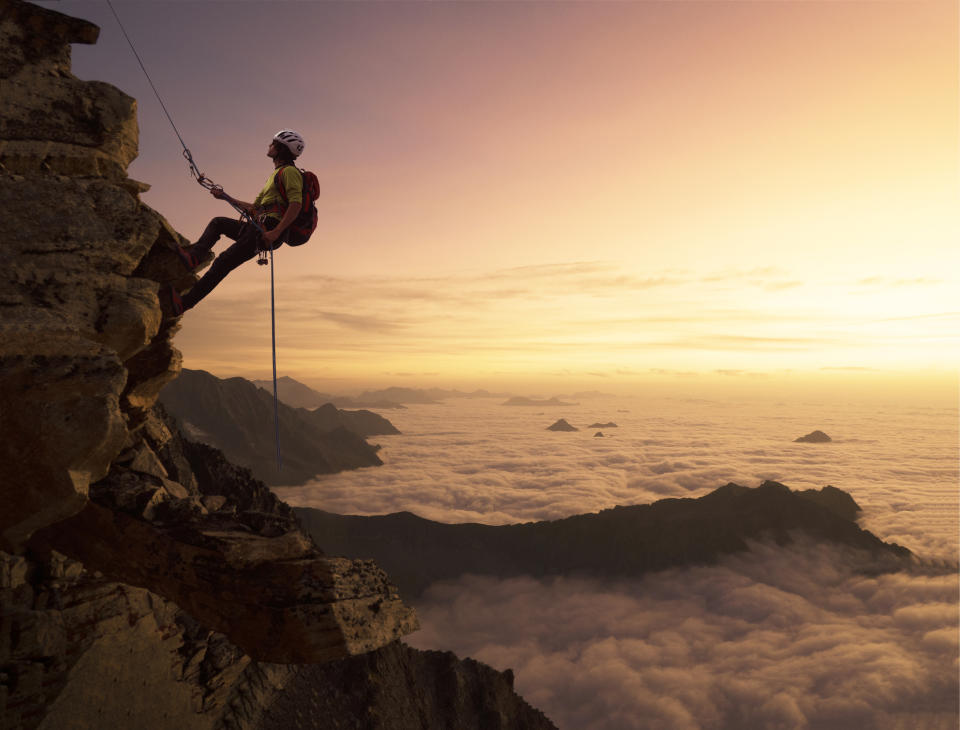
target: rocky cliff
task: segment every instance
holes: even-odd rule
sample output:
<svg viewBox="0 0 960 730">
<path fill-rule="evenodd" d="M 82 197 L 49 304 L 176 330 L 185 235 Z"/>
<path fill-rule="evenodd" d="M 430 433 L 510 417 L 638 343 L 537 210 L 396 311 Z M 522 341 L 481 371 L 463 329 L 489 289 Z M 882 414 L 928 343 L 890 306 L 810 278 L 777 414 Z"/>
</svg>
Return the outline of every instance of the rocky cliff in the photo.
<svg viewBox="0 0 960 730">
<path fill-rule="evenodd" d="M 99 30 L 92 24 L 16 0 L 0 3 L 0 210 L 4 219 L 2 284 L 0 294 L 0 624 L 0 728 L 255 728 L 292 682 L 308 682 L 306 663 L 328 662 L 326 693 L 335 698 L 363 690 L 344 684 L 350 657 L 363 656 L 382 673 L 367 672 L 367 685 L 389 686 L 398 696 L 419 694 L 403 672 L 404 661 L 376 665 L 378 652 L 404 657 L 396 639 L 416 628 L 416 620 L 378 566 L 371 562 L 327 557 L 299 527 L 289 507 L 213 448 L 187 442 L 156 403 L 159 390 L 179 374 L 181 357 L 172 344 L 179 325 L 164 312 L 157 292 L 166 282 L 183 289 L 193 284 L 171 249 L 183 239 L 138 197 L 147 186 L 127 178 L 126 168 L 137 152 L 136 101 L 105 83 L 79 81 L 70 73 L 70 43 L 95 43 Z M 512 692 L 508 675 L 492 672 L 473 684 L 478 703 L 486 686 L 499 699 L 489 707 L 520 727 L 552 727 Z M 408 728 L 383 715 L 320 718 L 310 727 Z M 442 683 L 451 671 L 437 663 L 416 675 L 422 683 Z"/>
</svg>

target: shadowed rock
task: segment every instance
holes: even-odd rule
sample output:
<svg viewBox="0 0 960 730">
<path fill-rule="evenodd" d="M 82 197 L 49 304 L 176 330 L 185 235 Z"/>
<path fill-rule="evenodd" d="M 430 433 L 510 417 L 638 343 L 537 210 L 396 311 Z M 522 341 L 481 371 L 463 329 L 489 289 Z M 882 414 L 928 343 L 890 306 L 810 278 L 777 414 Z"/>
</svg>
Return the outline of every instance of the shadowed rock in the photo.
<svg viewBox="0 0 960 730">
<path fill-rule="evenodd" d="M 459 659 L 449 652 L 415 651 L 399 642 L 372 653 L 334 663 L 303 668 L 266 710 L 258 730 L 316 730 L 316 718 L 343 717 L 357 718 L 349 727 L 367 730 L 421 730 L 425 728 L 454 728 L 462 730 L 547 730 L 555 727 L 545 716 L 518 697 L 513 689 L 513 671 L 498 672 L 476 661 Z M 407 687 L 418 687 L 418 693 L 409 693 Z"/>
<path fill-rule="evenodd" d="M 329 404 L 315 410 L 291 407 L 281 403 L 278 408 L 283 467 L 278 471 L 274 430 L 274 404 L 272 394 L 242 378 L 220 379 L 204 371 L 184 370 L 178 378 L 165 387 L 160 396 L 161 402 L 193 438 L 221 449 L 232 462 L 250 468 L 255 477 L 272 485 L 300 485 L 320 474 L 334 473 L 347 469 L 381 465 L 376 448 L 365 441 L 364 436 L 399 433 L 388 420 L 368 411 L 341 411 Z"/>
<path fill-rule="evenodd" d="M 568 432 L 580 431 L 579 429 L 569 424 L 566 420 L 561 418 L 545 430 L 553 431 Z"/>
<path fill-rule="evenodd" d="M 822 431 L 816 430 L 804 436 L 797 438 L 793 441 L 803 443 L 827 443 L 832 441 L 831 437 Z"/>
</svg>

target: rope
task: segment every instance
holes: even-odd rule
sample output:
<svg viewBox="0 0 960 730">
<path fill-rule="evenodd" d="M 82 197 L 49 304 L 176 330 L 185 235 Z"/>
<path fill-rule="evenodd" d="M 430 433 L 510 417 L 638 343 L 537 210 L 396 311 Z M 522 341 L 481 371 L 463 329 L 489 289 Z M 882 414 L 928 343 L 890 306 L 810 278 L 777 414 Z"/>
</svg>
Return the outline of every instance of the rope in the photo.
<svg viewBox="0 0 960 730">
<path fill-rule="evenodd" d="M 107 4 L 118 23 L 122 32 L 147 79 L 154 93 L 176 134 L 192 167 L 194 167 L 192 158 L 182 138 L 154 84 L 131 40 L 125 29 L 110 0 L 106 0 Z"/>
<path fill-rule="evenodd" d="M 248 211 L 239 205 L 237 200 L 225 193 L 223 189 L 201 173 L 175 124 L 143 62 L 110 0 L 105 0 L 121 31 L 161 106 L 183 149 L 183 155 L 189 165 L 191 174 L 201 186 L 208 190 L 219 192 L 218 198 L 224 200 L 239 213 L 242 219 L 256 227 L 262 235 L 266 230 Z M 269 256 L 270 260 L 270 278 L 272 353 L 274 401 L 275 433 L 277 464 L 278 470 L 282 470 L 282 464 L 280 446 L 277 383 L 276 333 L 274 285 L 273 251 L 271 247 Z"/>
<path fill-rule="evenodd" d="M 106 0 L 107 4 L 116 20 L 121 31 L 136 59 L 177 137 L 183 149 L 183 156 L 188 162 L 191 174 L 201 186 L 208 190 L 220 192 L 224 197 L 220 198 L 226 201 L 240 214 L 241 218 L 255 226 L 263 234 L 265 229 L 247 211 L 237 204 L 236 200 L 225 193 L 222 187 L 216 184 L 201 173 L 183 139 L 132 41 L 110 0 Z"/>
<path fill-rule="evenodd" d="M 277 360 L 275 302 L 274 271 L 274 263 L 273 250 L 271 247 L 270 252 L 270 283 L 271 287 L 270 291 L 271 303 L 271 327 L 273 364 L 273 387 L 274 403 L 276 455 L 278 471 L 282 470 L 282 461 L 280 447 L 278 404 L 277 369 Z"/>
</svg>

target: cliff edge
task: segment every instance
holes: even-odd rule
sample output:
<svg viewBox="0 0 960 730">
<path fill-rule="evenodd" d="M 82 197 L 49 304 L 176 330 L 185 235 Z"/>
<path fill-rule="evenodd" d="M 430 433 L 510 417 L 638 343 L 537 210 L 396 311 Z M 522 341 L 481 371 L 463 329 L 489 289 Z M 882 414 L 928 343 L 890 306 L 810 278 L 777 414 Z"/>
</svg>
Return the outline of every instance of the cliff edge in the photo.
<svg viewBox="0 0 960 730">
<path fill-rule="evenodd" d="M 19 0 L 1 0 L 0 5 L 0 207 L 4 220 L 2 285 L 0 289 L 0 617 L 0 703 L 3 728 L 64 727 L 255 727 L 271 699 L 302 672 L 295 663 L 337 662 L 353 656 L 392 650 L 400 637 L 416 628 L 416 618 L 375 562 L 328 558 L 299 526 L 291 510 L 245 470 L 229 464 L 217 450 L 186 441 L 156 402 L 160 389 L 180 374 L 181 356 L 172 344 L 179 323 L 165 316 L 157 292 L 167 283 L 183 290 L 194 282 L 171 249 L 183 240 L 162 217 L 139 200 L 147 186 L 126 176 L 139 144 L 135 100 L 106 83 L 81 81 L 70 72 L 70 43 L 95 43 L 98 27 Z M 513 693 L 504 676 L 497 673 L 512 711 L 536 713 Z M 351 727 L 392 727 L 388 721 L 355 723 Z"/>
<path fill-rule="evenodd" d="M 69 73 L 69 43 L 96 40 L 96 26 L 18 1 L 4 7 L 0 69 L 3 85 L 0 209 L 5 215 L 5 266 L 0 336 L 0 495 L 5 507 L 0 521 L 3 549 L 16 551 L 29 543 L 37 551 L 53 549 L 113 578 L 148 589 L 177 603 L 206 625 L 223 632 L 254 657 L 274 662 L 327 660 L 377 648 L 416 628 L 415 619 L 375 565 L 326 559 L 292 519 L 272 521 L 270 531 L 258 530 L 207 498 L 230 494 L 230 483 L 211 485 L 202 493 L 192 473 L 163 458 L 174 437 L 154 408 L 160 388 L 179 374 L 182 360 L 171 341 L 179 326 L 162 313 L 157 289 L 164 283 L 190 284 L 172 249 L 181 240 L 161 216 L 138 200 L 144 187 L 126 177 L 126 168 L 137 153 L 136 101 L 107 84 L 81 81 Z"/>
</svg>

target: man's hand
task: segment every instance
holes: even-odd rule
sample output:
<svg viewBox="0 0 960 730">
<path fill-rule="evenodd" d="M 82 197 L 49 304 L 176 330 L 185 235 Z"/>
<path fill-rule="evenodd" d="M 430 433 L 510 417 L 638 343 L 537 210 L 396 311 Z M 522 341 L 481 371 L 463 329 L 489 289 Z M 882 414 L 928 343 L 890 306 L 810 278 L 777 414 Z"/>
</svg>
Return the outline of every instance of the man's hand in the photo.
<svg viewBox="0 0 960 730">
<path fill-rule="evenodd" d="M 218 187 L 214 187 L 209 190 L 212 196 L 218 199 L 224 199 L 228 197 L 222 188 Z"/>
<path fill-rule="evenodd" d="M 266 231 L 261 235 L 262 241 L 266 244 L 265 248 L 273 249 L 274 244 L 281 234 L 281 231 L 277 228 Z"/>
</svg>

